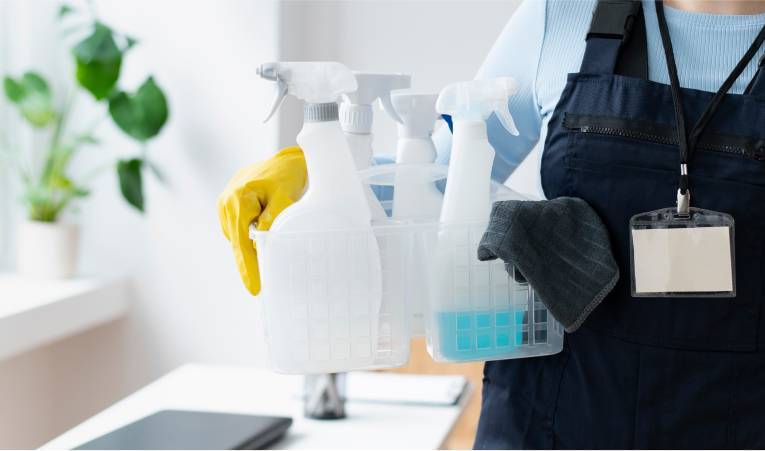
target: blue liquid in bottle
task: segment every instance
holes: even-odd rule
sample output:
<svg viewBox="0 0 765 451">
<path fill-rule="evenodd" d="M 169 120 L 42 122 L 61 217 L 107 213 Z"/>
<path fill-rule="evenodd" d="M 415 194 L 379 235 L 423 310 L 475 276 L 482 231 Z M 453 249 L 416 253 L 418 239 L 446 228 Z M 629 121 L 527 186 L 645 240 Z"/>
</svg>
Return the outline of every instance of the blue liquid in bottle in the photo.
<svg viewBox="0 0 765 451">
<path fill-rule="evenodd" d="M 523 325 L 527 323 L 528 317 L 526 311 L 445 311 L 436 313 L 435 318 L 439 333 L 440 349 L 443 358 L 454 361 L 485 360 L 495 358 L 509 357 L 517 346 L 528 342 L 528 328 Z"/>
</svg>

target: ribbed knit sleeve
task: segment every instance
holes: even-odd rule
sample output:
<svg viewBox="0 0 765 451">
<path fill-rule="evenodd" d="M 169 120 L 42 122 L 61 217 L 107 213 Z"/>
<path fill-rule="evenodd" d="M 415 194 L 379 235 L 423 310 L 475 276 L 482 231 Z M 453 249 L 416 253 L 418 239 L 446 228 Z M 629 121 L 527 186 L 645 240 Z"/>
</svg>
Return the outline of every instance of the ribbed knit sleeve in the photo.
<svg viewBox="0 0 765 451">
<path fill-rule="evenodd" d="M 494 163 L 492 177 L 503 182 L 525 157 L 538 140 L 542 122 L 536 98 L 535 82 L 544 35 L 545 12 L 546 2 L 535 0 L 526 0 L 518 8 L 503 30 L 477 72 L 476 79 L 487 79 L 502 76 L 512 76 L 519 84 L 520 91 L 510 99 L 508 107 L 520 132 L 520 136 L 512 136 L 504 129 L 497 118 L 493 116 L 486 122 L 489 139 L 497 152 Z M 443 126 L 435 136 L 436 146 L 439 151 L 438 162 L 448 163 L 451 149 L 451 135 Z"/>
<path fill-rule="evenodd" d="M 564 88 L 567 74 L 578 71 L 584 52 L 586 35 L 596 0 L 525 0 L 510 19 L 478 71 L 477 78 L 512 76 L 519 81 L 522 90 L 511 99 L 509 106 L 521 133 L 520 137 L 510 136 L 493 116 L 488 122 L 489 138 L 497 153 L 492 176 L 502 182 L 534 148 L 534 155 L 530 160 L 541 158 L 541 143 L 546 135 L 547 124 Z M 721 15 L 682 11 L 665 6 L 665 12 L 676 58 L 680 82 L 683 87 L 713 92 L 717 90 L 751 44 L 765 23 L 765 14 L 749 15 Z M 653 0 L 643 0 L 648 48 L 649 78 L 653 81 L 668 84 L 668 75 Z M 756 73 L 758 60 L 765 54 L 765 48 L 761 48 L 731 89 L 731 93 L 742 93 Z M 450 148 L 450 135 L 444 126 L 436 136 L 436 145 L 439 151 L 439 162 L 448 163 Z M 535 174 L 539 196 L 543 196 L 539 182 L 538 163 L 527 165 Z"/>
</svg>

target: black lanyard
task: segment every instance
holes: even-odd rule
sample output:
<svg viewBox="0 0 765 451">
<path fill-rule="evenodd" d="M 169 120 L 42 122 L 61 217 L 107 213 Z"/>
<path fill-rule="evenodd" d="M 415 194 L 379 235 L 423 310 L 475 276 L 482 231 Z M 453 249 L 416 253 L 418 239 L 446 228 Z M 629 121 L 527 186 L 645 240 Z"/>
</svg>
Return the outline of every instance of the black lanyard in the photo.
<svg viewBox="0 0 765 451">
<path fill-rule="evenodd" d="M 710 101 L 700 117 L 688 134 L 686 130 L 686 126 L 682 102 L 682 94 L 678 78 L 674 54 L 664 12 L 663 1 L 656 0 L 655 5 L 671 86 L 678 137 L 681 165 L 681 173 L 678 194 L 678 212 L 687 214 L 689 198 L 688 179 L 687 167 L 693 155 L 699 138 L 710 121 L 730 88 L 753 58 L 765 40 L 765 25 L 761 30 L 747 51 Z M 681 205 L 684 199 L 685 205 Z"/>
</svg>

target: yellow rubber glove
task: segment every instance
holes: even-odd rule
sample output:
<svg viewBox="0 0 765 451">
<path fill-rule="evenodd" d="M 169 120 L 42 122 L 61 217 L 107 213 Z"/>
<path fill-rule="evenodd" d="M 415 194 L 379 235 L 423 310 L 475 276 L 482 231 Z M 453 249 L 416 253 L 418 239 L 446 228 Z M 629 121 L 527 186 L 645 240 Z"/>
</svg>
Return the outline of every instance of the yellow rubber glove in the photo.
<svg viewBox="0 0 765 451">
<path fill-rule="evenodd" d="M 223 232 L 232 245 L 237 265 L 243 282 L 251 294 L 256 295 L 260 292 L 260 282 L 255 244 L 249 237 L 249 224 L 257 220 L 257 230 L 268 230 L 274 220 L 283 210 L 301 197 L 307 181 L 307 170 L 302 150 L 298 147 L 287 147 L 269 159 L 239 170 L 230 181 L 218 199 L 218 213 Z"/>
</svg>

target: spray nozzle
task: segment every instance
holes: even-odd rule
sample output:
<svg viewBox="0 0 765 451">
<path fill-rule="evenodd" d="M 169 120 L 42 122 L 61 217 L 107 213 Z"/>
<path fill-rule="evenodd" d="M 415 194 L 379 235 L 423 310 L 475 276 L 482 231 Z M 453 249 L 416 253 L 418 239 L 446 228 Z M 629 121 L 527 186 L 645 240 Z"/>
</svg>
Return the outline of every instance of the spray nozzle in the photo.
<svg viewBox="0 0 765 451">
<path fill-rule="evenodd" d="M 357 82 L 358 89 L 353 92 L 343 94 L 343 101 L 341 105 L 341 120 L 344 130 L 351 133 L 367 134 L 371 133 L 372 123 L 372 105 L 378 98 L 385 112 L 398 123 L 402 122 L 391 102 L 391 91 L 408 88 L 411 84 L 411 76 L 404 74 L 390 74 L 359 72 L 353 72 Z"/>
<path fill-rule="evenodd" d="M 456 120 L 487 120 L 493 111 L 501 123 L 513 136 L 519 134 L 508 108 L 509 97 L 515 94 L 519 89 L 515 80 L 509 77 L 493 78 L 495 79 L 469 81 L 454 83 L 447 86 L 442 90 L 436 103 L 436 109 L 439 114 L 449 114 Z"/>
<path fill-rule="evenodd" d="M 438 94 L 424 94 L 402 93 L 392 95 L 392 103 L 402 121 L 399 126 L 399 133 L 400 137 L 411 138 L 417 138 L 431 136 L 435 123 L 439 116 L 435 108 Z"/>
<path fill-rule="evenodd" d="M 357 84 L 352 72 L 345 65 L 335 62 L 271 62 L 263 64 L 257 69 L 257 73 L 260 77 L 277 83 L 277 96 L 264 122 L 268 121 L 280 107 L 285 97 L 289 94 L 301 99 L 308 103 L 327 103 L 336 102 L 341 95 L 357 90 Z"/>
</svg>

